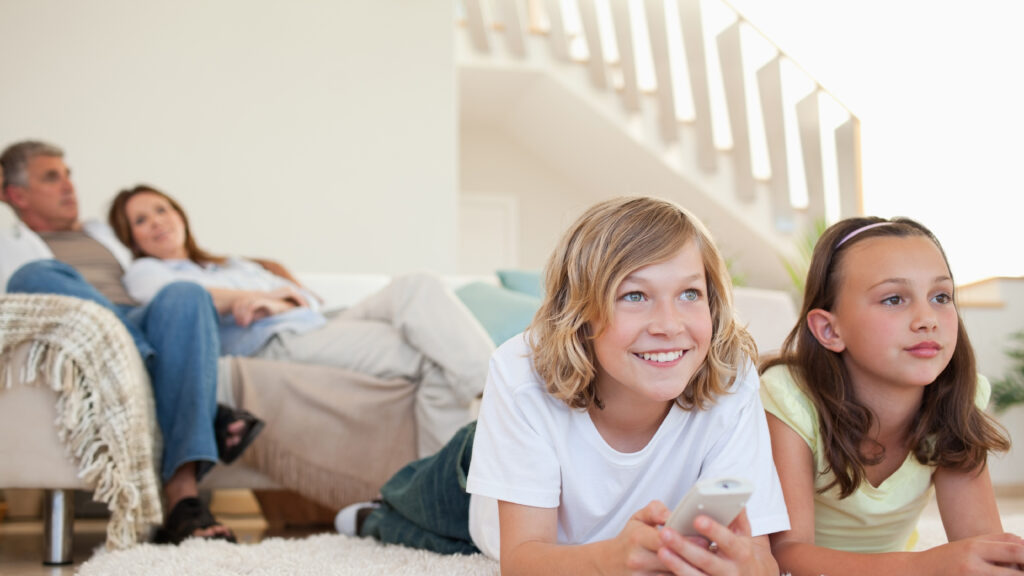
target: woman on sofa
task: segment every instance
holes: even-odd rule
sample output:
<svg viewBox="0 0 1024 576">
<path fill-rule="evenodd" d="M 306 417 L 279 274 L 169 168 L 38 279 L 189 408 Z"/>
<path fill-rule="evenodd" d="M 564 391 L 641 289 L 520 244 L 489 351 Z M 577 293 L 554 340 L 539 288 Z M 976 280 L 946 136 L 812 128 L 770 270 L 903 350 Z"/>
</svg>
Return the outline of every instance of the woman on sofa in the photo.
<svg viewBox="0 0 1024 576">
<path fill-rule="evenodd" d="M 184 209 L 171 197 L 152 187 L 141 185 L 118 193 L 108 214 L 111 227 L 136 258 L 123 277 L 125 287 L 131 296 L 145 303 L 163 286 L 174 281 L 194 281 L 208 290 L 220 315 L 221 353 L 335 366 L 385 379 L 403 378 L 418 384 L 417 413 L 420 434 L 419 449 L 424 456 L 439 449 L 457 429 L 470 420 L 469 403 L 482 392 L 493 344 L 484 329 L 438 277 L 428 274 L 397 276 L 391 284 L 349 309 L 327 319 L 320 311 L 317 297 L 303 288 L 283 266 L 237 257 L 219 257 L 200 249 L 192 235 Z"/>
</svg>

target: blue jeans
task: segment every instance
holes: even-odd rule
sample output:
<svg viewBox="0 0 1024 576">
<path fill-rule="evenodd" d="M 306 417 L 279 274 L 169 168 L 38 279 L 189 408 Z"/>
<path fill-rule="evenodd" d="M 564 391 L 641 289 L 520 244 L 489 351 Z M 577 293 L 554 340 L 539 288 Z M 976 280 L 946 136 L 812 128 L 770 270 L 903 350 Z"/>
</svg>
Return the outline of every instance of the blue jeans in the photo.
<svg viewBox="0 0 1024 576">
<path fill-rule="evenodd" d="M 465 491 L 476 427 L 475 421 L 461 428 L 437 454 L 410 463 L 397 472 L 381 489 L 381 505 L 366 518 L 360 531 L 360 536 L 371 536 L 385 542 L 447 554 L 472 554 L 480 552 L 472 541 L 469 531 L 469 507 L 470 495 Z"/>
<path fill-rule="evenodd" d="M 197 284 L 186 282 L 172 283 L 163 288 L 148 305 L 136 307 L 113 304 L 84 279 L 72 266 L 58 260 L 39 260 L 25 265 L 13 274 L 6 289 L 12 293 L 42 293 L 72 296 L 95 302 L 114 312 L 127 328 L 145 362 L 153 390 L 158 423 L 163 436 L 161 475 L 165 482 L 183 463 L 196 462 L 198 480 L 217 462 L 218 454 L 213 426 L 216 410 L 217 358 L 219 350 L 217 328 L 218 316 L 208 292 Z"/>
</svg>

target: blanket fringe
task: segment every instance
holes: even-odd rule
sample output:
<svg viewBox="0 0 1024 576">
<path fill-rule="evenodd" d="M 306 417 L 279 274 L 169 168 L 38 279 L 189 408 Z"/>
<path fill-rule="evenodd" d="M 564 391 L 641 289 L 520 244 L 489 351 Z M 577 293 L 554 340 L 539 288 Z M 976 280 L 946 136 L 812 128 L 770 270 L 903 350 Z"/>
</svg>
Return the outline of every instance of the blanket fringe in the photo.
<svg viewBox="0 0 1024 576">
<path fill-rule="evenodd" d="M 257 440 L 242 459 L 265 474 L 275 482 L 329 509 L 338 510 L 352 503 L 371 500 L 379 496 L 380 484 L 369 482 L 358 476 L 341 473 L 336 469 L 300 457 L 285 446 L 279 444 L 268 438 Z"/>
<path fill-rule="evenodd" d="M 60 440 L 79 467 L 79 477 L 94 490 L 94 498 L 107 504 L 112 514 L 107 529 L 107 548 L 122 549 L 134 545 L 148 525 L 162 522 L 159 486 L 153 455 L 159 453 L 159 432 L 155 425 L 155 409 L 145 374 L 130 336 L 113 314 L 94 303 L 67 297 L 47 295 L 5 295 L 0 303 L 0 355 L 11 352 L 20 345 L 27 344 L 28 350 L 17 376 L 10 361 L 3 373 L 3 388 L 41 383 L 58 393 L 55 425 Z"/>
</svg>

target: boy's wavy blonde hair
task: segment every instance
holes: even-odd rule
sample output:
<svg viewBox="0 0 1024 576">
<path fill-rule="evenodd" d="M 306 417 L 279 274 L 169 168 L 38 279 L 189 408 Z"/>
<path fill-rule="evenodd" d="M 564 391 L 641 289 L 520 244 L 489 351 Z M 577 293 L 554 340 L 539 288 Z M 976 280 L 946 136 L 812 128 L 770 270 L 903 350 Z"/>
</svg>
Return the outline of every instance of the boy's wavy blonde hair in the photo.
<svg viewBox="0 0 1024 576">
<path fill-rule="evenodd" d="M 713 331 L 708 356 L 677 401 L 684 409 L 705 408 L 730 387 L 739 366 L 747 357 L 756 362 L 757 351 L 752 336 L 735 320 L 730 280 L 725 263 L 703 224 L 683 208 L 669 201 L 645 197 L 623 197 L 604 201 L 588 209 L 567 231 L 548 261 L 545 278 L 545 297 L 528 330 L 534 369 L 547 384 L 548 392 L 575 408 L 586 409 L 593 405 L 602 407 L 594 386 L 597 370 L 594 352 L 592 325 L 608 326 L 619 284 L 637 269 L 671 259 L 688 241 L 696 241 L 704 264 Z"/>
</svg>

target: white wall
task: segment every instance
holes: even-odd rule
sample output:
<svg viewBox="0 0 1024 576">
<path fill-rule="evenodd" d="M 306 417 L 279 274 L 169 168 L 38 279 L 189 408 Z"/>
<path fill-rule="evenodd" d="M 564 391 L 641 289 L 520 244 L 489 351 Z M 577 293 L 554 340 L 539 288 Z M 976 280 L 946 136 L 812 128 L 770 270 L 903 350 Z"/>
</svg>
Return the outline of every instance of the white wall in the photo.
<svg viewBox="0 0 1024 576">
<path fill-rule="evenodd" d="M 200 244 L 215 252 L 277 257 L 298 272 L 393 272 L 424 268 L 452 273 L 456 259 L 457 154 L 453 6 L 449 0 L 409 1 L 304 0 L 290 3 L 265 0 L 149 0 L 140 3 L 129 0 L 0 1 L 0 146 L 31 137 L 48 140 L 65 148 L 79 193 L 83 216 L 104 218 L 109 200 L 118 189 L 146 181 L 176 196 L 187 209 Z M 3 222 L 13 218 L 6 209 L 0 209 Z"/>
<path fill-rule="evenodd" d="M 634 132 L 646 118 L 623 112 L 616 95 L 592 91 L 585 76 L 578 87 L 572 75 L 556 75 L 557 70 L 517 68 L 460 61 L 459 79 L 460 117 L 460 185 L 463 194 L 505 194 L 518 199 L 521 224 L 519 256 L 524 267 L 539 268 L 560 236 L 580 213 L 597 201 L 620 195 L 651 195 L 675 201 L 688 208 L 707 225 L 735 273 L 753 286 L 787 290 L 791 284 L 779 254 L 792 244 L 769 229 L 767 193 L 760 195 L 754 203 L 744 204 L 732 197 L 732 179 L 727 157 L 720 157 L 720 170 L 710 175 L 697 168 L 694 151 L 650 145 Z"/>
<path fill-rule="evenodd" d="M 960 310 L 974 350 L 979 371 L 991 380 L 1004 378 L 1013 366 L 1013 362 L 1006 354 L 1006 350 L 1019 344 L 1011 338 L 1014 333 L 1024 330 L 1024 277 L 1016 278 L 993 278 L 959 288 Z"/>
<path fill-rule="evenodd" d="M 542 269 L 565 229 L 594 201 L 592 197 L 581 192 L 528 150 L 521 147 L 499 128 L 471 127 L 464 125 L 460 132 L 460 185 L 465 196 L 474 197 L 498 196 L 516 200 L 519 219 L 517 262 L 513 266 L 529 269 Z M 471 269 L 467 267 L 463 272 L 476 273 L 493 272 L 493 270 Z"/>
<path fill-rule="evenodd" d="M 979 371 L 991 380 L 1003 379 L 1012 367 L 1012 361 L 1005 353 L 1007 349 L 1018 344 L 1010 336 L 1024 328 L 1024 277 L 1016 278 L 992 278 L 958 288 L 959 308 L 974 350 Z M 1019 487 L 1024 479 L 1024 406 L 1017 405 L 995 416 L 1010 433 L 1013 444 L 1009 453 L 1005 455 L 992 454 L 989 459 L 991 479 L 996 486 L 1005 485 Z"/>
</svg>

